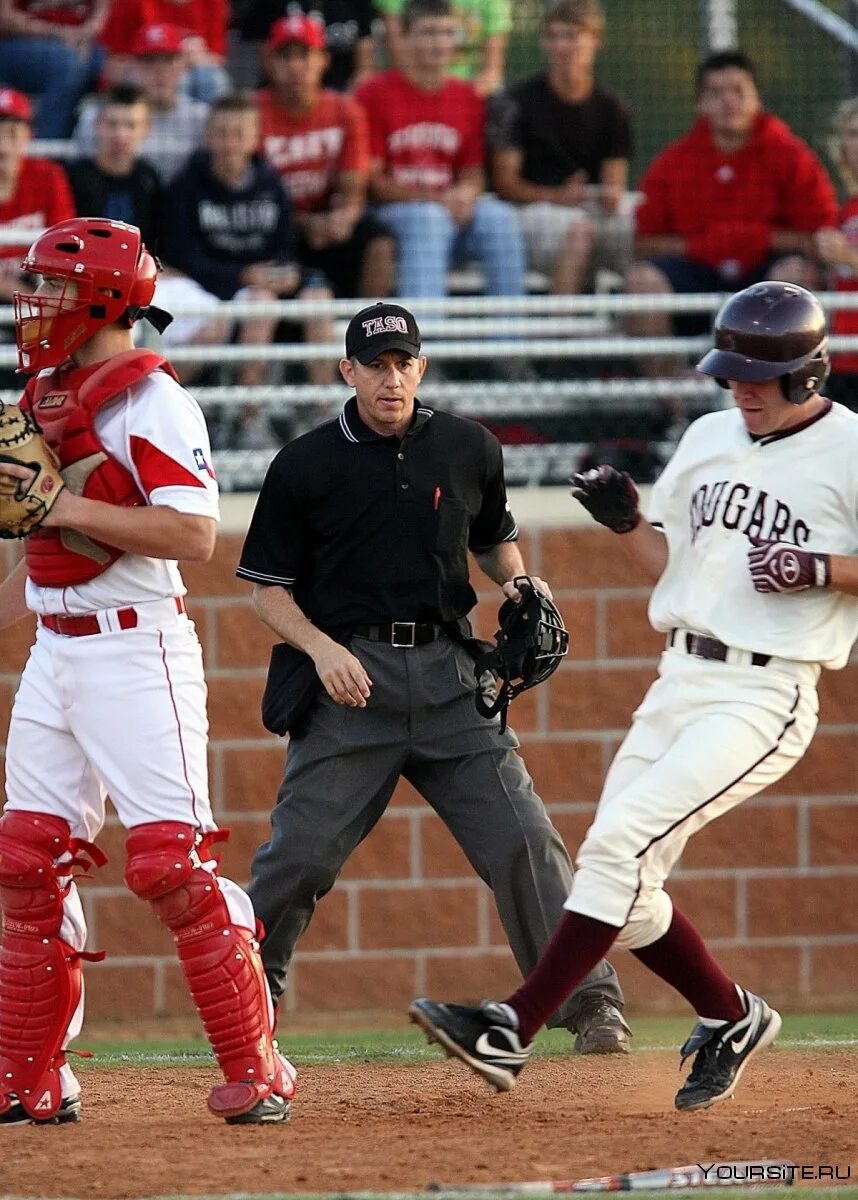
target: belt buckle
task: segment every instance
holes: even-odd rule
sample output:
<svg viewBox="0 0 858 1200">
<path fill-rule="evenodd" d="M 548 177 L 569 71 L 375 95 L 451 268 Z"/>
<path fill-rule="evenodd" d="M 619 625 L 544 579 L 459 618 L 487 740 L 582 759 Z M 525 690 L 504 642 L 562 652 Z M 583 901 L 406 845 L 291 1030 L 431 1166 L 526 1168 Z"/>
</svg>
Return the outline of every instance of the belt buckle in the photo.
<svg viewBox="0 0 858 1200">
<path fill-rule="evenodd" d="M 399 648 L 414 648 L 416 644 L 416 622 L 397 622 L 395 621 L 391 623 L 391 646 Z M 400 634 L 398 630 L 404 630 L 405 633 Z"/>
</svg>

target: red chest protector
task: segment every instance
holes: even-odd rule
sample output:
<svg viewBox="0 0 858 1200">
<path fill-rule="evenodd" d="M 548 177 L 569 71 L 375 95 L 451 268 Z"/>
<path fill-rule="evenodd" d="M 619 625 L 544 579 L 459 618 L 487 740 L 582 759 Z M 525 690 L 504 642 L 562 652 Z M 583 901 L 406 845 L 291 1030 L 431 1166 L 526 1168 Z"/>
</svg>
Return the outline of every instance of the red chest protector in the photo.
<svg viewBox="0 0 858 1200">
<path fill-rule="evenodd" d="M 19 405 L 34 416 L 46 441 L 58 455 L 65 483 L 74 494 L 128 508 L 146 503 L 130 471 L 109 455 L 93 428 L 97 411 L 159 368 L 175 379 L 175 372 L 162 356 L 147 350 L 129 350 L 88 370 L 60 368 L 38 375 L 29 381 Z M 125 552 L 70 529 L 52 527 L 31 533 L 26 542 L 27 575 L 39 586 L 60 587 L 83 583 L 100 575 Z"/>
</svg>

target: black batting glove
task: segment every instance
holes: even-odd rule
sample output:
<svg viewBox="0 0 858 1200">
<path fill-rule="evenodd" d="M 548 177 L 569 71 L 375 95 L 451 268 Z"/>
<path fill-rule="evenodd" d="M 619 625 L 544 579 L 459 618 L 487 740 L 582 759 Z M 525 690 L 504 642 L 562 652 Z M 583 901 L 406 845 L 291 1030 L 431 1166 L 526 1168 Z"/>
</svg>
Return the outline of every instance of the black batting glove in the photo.
<svg viewBox="0 0 858 1200">
<path fill-rule="evenodd" d="M 638 492 L 630 476 L 609 465 L 604 465 L 581 473 L 576 473 L 571 478 L 571 495 L 583 505 L 597 522 L 620 534 L 629 532 L 636 528 L 641 518 L 638 506 Z"/>
</svg>

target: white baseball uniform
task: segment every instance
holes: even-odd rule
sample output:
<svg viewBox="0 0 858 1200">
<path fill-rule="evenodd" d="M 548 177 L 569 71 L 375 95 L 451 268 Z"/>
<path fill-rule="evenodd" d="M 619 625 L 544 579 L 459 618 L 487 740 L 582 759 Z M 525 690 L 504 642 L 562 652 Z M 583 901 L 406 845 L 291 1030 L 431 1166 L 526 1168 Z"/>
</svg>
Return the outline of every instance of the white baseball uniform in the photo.
<svg viewBox="0 0 858 1200">
<path fill-rule="evenodd" d="M 662 885 L 691 835 L 710 821 L 781 778 L 802 757 L 815 731 L 818 710 L 816 684 L 822 666 L 842 668 L 858 632 L 858 598 L 823 588 L 785 594 L 755 592 L 747 557 L 755 540 L 789 542 L 801 548 L 838 555 L 858 555 L 858 416 L 828 401 L 821 413 L 782 433 L 752 439 L 737 408 L 706 415 L 691 425 L 652 492 L 649 517 L 667 538 L 668 563 L 649 600 L 650 623 L 668 636 L 656 683 L 651 686 L 608 773 L 596 817 L 579 851 L 575 880 L 566 908 L 622 928 L 617 945 L 633 949 L 651 944 L 667 932 L 673 909 Z"/>
</svg>

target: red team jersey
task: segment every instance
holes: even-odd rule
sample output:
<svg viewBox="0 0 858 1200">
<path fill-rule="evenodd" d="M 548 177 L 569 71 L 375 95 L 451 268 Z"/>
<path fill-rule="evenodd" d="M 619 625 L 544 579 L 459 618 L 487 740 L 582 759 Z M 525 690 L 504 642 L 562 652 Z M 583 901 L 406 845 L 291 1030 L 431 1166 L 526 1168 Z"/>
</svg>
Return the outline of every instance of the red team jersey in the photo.
<svg viewBox="0 0 858 1200">
<path fill-rule="evenodd" d="M 44 21 L 48 23 L 75 26 L 81 25 L 90 18 L 94 6 L 91 0 L 80 0 L 76 3 L 59 3 L 54 0 L 12 0 L 12 7 L 18 11 L 24 13 L 35 19 Z"/>
<path fill-rule="evenodd" d="M 858 196 L 852 196 L 845 202 L 840 212 L 838 223 L 841 231 L 853 249 L 858 250 Z M 858 335 L 858 309 L 834 312 L 832 324 L 832 333 L 836 335 Z M 836 291 L 849 292 L 858 291 L 858 273 L 848 266 L 837 266 L 834 272 L 834 283 Z M 833 356 L 832 367 L 837 373 L 858 374 L 858 352 L 852 351 Z"/>
<path fill-rule="evenodd" d="M 369 168 L 369 137 L 365 113 L 351 97 L 328 90 L 322 91 L 314 108 L 306 114 L 294 115 L 279 104 L 272 89 L 263 89 L 257 96 L 261 122 L 261 141 L 263 153 L 280 175 L 296 209 L 300 212 L 325 211 L 336 188 L 339 172 L 367 172 Z"/>
<path fill-rule="evenodd" d="M 16 189 L 9 199 L 0 203 L 0 226 L 22 229 L 21 244 L 0 246 L 0 274 L 5 278 L 13 274 L 17 279 L 20 261 L 39 230 L 77 215 L 68 179 L 62 167 L 47 160 L 36 158 L 26 158 L 22 161 Z"/>
<path fill-rule="evenodd" d="M 837 204 L 834 189 L 824 169 L 809 147 L 776 117 L 761 112 L 748 143 L 733 154 L 724 154 L 714 143 L 707 120 L 700 118 L 688 133 L 656 156 L 639 185 L 645 199 L 636 212 L 637 236 L 675 235 L 690 238 L 715 223 L 751 222 L 769 225 L 773 229 L 788 229 L 811 232 L 836 223 Z"/>
<path fill-rule="evenodd" d="M 369 117 L 372 158 L 381 162 L 394 181 L 405 187 L 417 187 L 440 193 L 455 183 L 463 169 L 484 165 L 484 104 L 470 83 L 453 78 L 446 79 L 441 89 L 431 92 L 417 88 L 398 70 L 388 70 L 374 77 L 359 88 L 356 95 Z"/>
<path fill-rule="evenodd" d="M 226 0 L 114 0 L 99 40 L 110 52 L 119 55 L 130 55 L 134 35 L 140 27 L 155 24 L 167 24 L 177 27 L 185 37 L 195 36 L 202 37 L 211 52 L 222 57 L 226 55 L 226 30 L 228 17 Z"/>
</svg>

